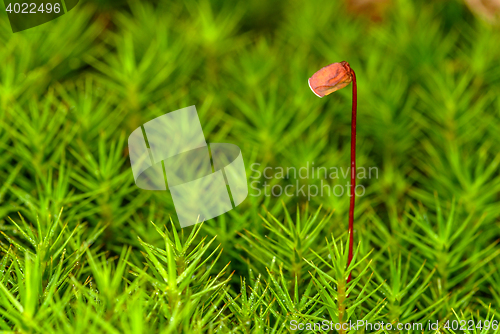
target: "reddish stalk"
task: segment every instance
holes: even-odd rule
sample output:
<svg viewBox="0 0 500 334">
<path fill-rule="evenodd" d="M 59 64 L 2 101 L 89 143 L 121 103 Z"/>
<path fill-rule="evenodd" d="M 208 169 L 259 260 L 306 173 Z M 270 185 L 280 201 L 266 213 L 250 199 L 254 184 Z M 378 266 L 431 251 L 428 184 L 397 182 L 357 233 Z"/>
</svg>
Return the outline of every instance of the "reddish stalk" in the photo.
<svg viewBox="0 0 500 334">
<path fill-rule="evenodd" d="M 350 68 L 352 79 L 353 86 L 352 87 L 352 109 L 351 132 L 351 194 L 349 214 L 349 247 L 347 268 L 350 265 L 353 257 L 353 245 L 354 225 L 353 227 L 354 219 L 355 197 L 356 169 L 356 129 L 357 107 L 357 90 L 356 77 L 354 71 Z M 351 280 L 351 274 L 350 272 L 347 281 L 348 284 Z"/>
<path fill-rule="evenodd" d="M 355 199 L 356 173 L 356 127 L 357 105 L 357 86 L 355 73 L 347 62 L 343 62 L 330 64 L 316 72 L 308 81 L 310 87 L 317 96 L 322 97 L 334 92 L 346 86 L 350 83 L 353 82 L 352 99 L 352 110 L 351 133 L 351 193 L 349 215 L 349 246 L 347 268 L 351 263 L 353 256 L 354 217 Z M 351 280 L 351 272 L 347 280 L 348 284 Z"/>
</svg>

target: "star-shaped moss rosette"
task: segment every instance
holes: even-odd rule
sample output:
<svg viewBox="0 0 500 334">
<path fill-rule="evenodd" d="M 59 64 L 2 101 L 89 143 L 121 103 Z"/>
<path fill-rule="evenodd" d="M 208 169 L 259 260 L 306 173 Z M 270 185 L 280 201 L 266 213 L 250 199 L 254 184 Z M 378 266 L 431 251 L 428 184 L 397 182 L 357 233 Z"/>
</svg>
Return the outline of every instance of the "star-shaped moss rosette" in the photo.
<svg viewBox="0 0 500 334">
<path fill-rule="evenodd" d="M 347 86 L 351 82 L 353 83 L 352 106 L 351 139 L 351 192 L 349 216 L 349 250 L 347 267 L 349 267 L 353 257 L 353 237 L 354 233 L 353 226 L 353 219 L 355 202 L 356 158 L 356 125 L 357 103 L 357 92 L 356 77 L 354 72 L 346 61 L 343 61 L 338 63 L 334 63 L 322 68 L 318 71 L 308 80 L 309 86 L 316 95 L 321 98 Z M 351 279 L 351 273 L 346 281 L 349 283 Z"/>
</svg>

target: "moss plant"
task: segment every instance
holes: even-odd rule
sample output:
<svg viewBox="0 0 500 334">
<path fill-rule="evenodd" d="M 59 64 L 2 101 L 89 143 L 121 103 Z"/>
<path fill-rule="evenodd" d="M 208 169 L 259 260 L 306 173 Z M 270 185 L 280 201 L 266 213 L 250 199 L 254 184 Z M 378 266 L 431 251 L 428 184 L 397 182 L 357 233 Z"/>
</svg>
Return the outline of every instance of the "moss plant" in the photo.
<svg viewBox="0 0 500 334">
<path fill-rule="evenodd" d="M 351 131 L 351 156 L 350 171 L 351 179 L 350 190 L 349 227 L 349 250 L 347 266 L 351 264 L 353 255 L 352 251 L 353 247 L 354 229 L 354 219 L 356 179 L 356 130 L 357 108 L 357 85 L 355 73 L 347 62 L 343 61 L 339 63 L 334 63 L 323 68 L 314 74 L 309 80 L 309 86 L 315 94 L 321 98 L 334 92 L 346 86 L 352 82 L 353 86 L 352 93 L 352 108 Z M 349 283 L 351 279 L 351 273 L 346 281 Z"/>
<path fill-rule="evenodd" d="M 391 0 L 375 23 L 344 7 L 344 1 L 152 0 L 137 1 L 83 0 L 70 12 L 33 30 L 12 34 L 2 0 L 0 6 L 0 327 L 1 333 L 206 334 L 232 333 L 255 334 L 312 333 L 395 333 L 399 331 L 341 329 L 348 322 L 439 324 L 438 330 L 416 327 L 398 332 L 408 334 L 499 333 L 500 267 L 500 150 L 500 29 L 474 17 L 463 1 Z M 202 224 L 180 229 L 170 191 L 143 191 L 135 185 L 128 156 L 127 137 L 134 129 L 166 112 L 195 104 L 208 142 L 230 142 L 240 146 L 249 182 L 249 197 L 235 209 Z M 355 67 L 362 99 L 352 106 L 362 120 L 352 132 L 351 91 L 337 91 L 334 99 L 319 99 L 306 89 L 304 80 L 317 70 L 315 63 L 343 57 Z M 335 63 L 340 79 L 321 89 L 346 86 L 355 79 L 346 63 Z M 354 193 L 355 180 L 357 185 L 355 236 L 351 225 L 345 229 L 346 216 L 353 222 L 354 195 L 349 202 L 339 186 Z M 286 170 L 315 164 L 308 178 L 285 176 Z M 357 166 L 358 174 L 329 170 L 336 166 Z M 459 321 L 476 324 L 475 329 L 456 330 Z M 317 167 L 328 168 L 328 176 L 318 175 Z M 317 329 L 325 321 L 330 329 Z"/>
</svg>

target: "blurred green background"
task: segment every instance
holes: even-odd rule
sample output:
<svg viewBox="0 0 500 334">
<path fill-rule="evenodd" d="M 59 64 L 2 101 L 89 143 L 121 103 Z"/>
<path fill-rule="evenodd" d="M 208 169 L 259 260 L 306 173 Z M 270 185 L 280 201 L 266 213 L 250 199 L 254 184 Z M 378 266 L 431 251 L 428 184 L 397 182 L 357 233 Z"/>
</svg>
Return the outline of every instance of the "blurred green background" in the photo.
<svg viewBox="0 0 500 334">
<path fill-rule="evenodd" d="M 307 79 L 322 66 L 344 60 L 355 70 L 358 82 L 357 166 L 378 168 L 378 178 L 359 180 L 367 192 L 356 200 L 355 239 L 363 256 L 375 250 L 364 263 L 375 273 L 370 290 L 387 282 L 349 316 L 360 319 L 383 300 L 388 303 L 378 314 L 385 319 L 456 319 L 452 310 L 487 317 L 500 305 L 500 276 L 497 272 L 500 204 L 500 29 L 494 17 L 495 7 L 481 8 L 459 1 L 242 1 L 196 0 L 174 1 L 83 1 L 69 13 L 43 25 L 13 35 L 3 6 L 0 15 L 0 223 L 3 285 L 10 294 L 2 294 L 3 327 L 27 332 L 68 330 L 55 306 L 81 320 L 80 327 L 93 326 L 97 332 L 126 331 L 118 317 L 133 311 L 91 305 L 85 298 L 43 304 L 42 292 L 51 274 L 47 268 L 40 271 L 38 296 L 22 297 L 22 278 L 15 273 L 14 259 L 26 266 L 23 253 L 28 247 L 36 255 L 40 248 L 22 233 L 20 213 L 32 230 L 80 226 L 77 234 L 65 235 L 67 251 L 80 259 L 74 268 L 67 264 L 68 276 L 82 283 L 81 291 L 89 291 L 88 279 L 100 271 L 90 265 L 88 257 L 116 260 L 126 245 L 132 249 L 128 262 L 142 268 L 141 241 L 165 249 L 164 239 L 150 221 L 171 231 L 170 216 L 181 234 L 169 192 L 140 190 L 135 186 L 128 156 L 127 137 L 136 128 L 159 115 L 195 104 L 208 142 L 229 142 L 241 147 L 249 179 L 256 174 L 251 168 L 302 167 L 308 165 L 349 168 L 351 87 L 319 100 L 307 86 Z M 299 295 L 303 295 L 312 270 L 303 260 L 310 248 L 321 254 L 326 248 L 325 236 L 346 239 L 349 198 L 345 196 L 256 196 L 251 188 L 249 197 L 233 211 L 204 223 L 196 239 L 216 237 L 223 250 L 210 275 L 215 275 L 229 262 L 231 292 L 219 292 L 221 306 L 245 289 L 239 277 L 252 280 L 253 275 L 275 276 L 265 270 L 277 259 L 283 266 L 284 283 L 293 295 L 295 274 L 301 279 Z M 262 290 L 262 308 L 275 310 L 246 318 L 230 308 L 196 325 L 199 331 L 212 331 L 216 326 L 237 332 L 288 331 L 280 323 L 306 311 L 280 309 L 271 292 Z M 134 280 L 127 272 L 108 297 L 128 293 L 126 286 L 136 284 L 146 297 L 141 310 L 147 314 L 151 331 L 187 332 L 190 325 L 166 317 L 164 307 L 172 311 L 172 301 L 153 298 L 157 287 L 147 278 Z M 286 229 L 271 222 L 276 231 L 265 226 L 263 218 L 280 222 L 305 220 L 320 207 L 319 215 L 331 214 L 318 230 L 308 231 L 318 237 L 311 246 L 305 241 L 310 233 L 284 237 Z M 12 298 L 33 300 L 33 311 L 48 306 L 49 321 L 17 314 L 6 306 Z M 400 254 L 407 261 L 408 273 L 395 283 L 392 262 Z M 190 317 L 202 319 L 206 304 L 194 304 Z M 69 283 L 62 280 L 56 291 L 72 297 Z M 283 187 L 298 180 L 260 179 Z M 407 299 L 396 291 L 405 286 L 418 297 Z M 300 184 L 321 186 L 320 178 L 299 179 Z M 42 268 L 52 262 L 49 250 L 38 262 Z M 78 304 L 98 318 L 82 319 Z M 331 185 L 347 183 L 343 178 L 326 181 Z M 88 251 L 77 253 L 81 244 L 91 245 Z M 158 324 L 148 317 L 165 317 Z M 410 286 L 412 276 L 420 283 Z"/>
</svg>

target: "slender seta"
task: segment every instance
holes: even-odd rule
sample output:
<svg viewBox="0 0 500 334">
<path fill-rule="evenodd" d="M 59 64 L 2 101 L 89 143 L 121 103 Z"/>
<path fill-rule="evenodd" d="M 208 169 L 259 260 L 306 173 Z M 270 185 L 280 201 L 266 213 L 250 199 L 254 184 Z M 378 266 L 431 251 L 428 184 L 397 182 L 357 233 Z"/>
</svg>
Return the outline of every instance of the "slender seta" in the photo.
<svg viewBox="0 0 500 334">
<path fill-rule="evenodd" d="M 355 199 L 356 163 L 356 128 L 357 106 L 357 86 L 355 73 L 346 61 L 343 61 L 338 63 L 334 63 L 322 68 L 318 71 L 308 80 L 309 86 L 316 95 L 321 98 L 343 88 L 352 82 L 352 109 L 351 132 L 351 191 L 349 215 L 349 247 L 347 268 L 353 259 L 353 242 L 354 230 L 353 226 L 354 218 Z M 351 272 L 346 282 L 349 283 L 351 280 Z"/>
</svg>

